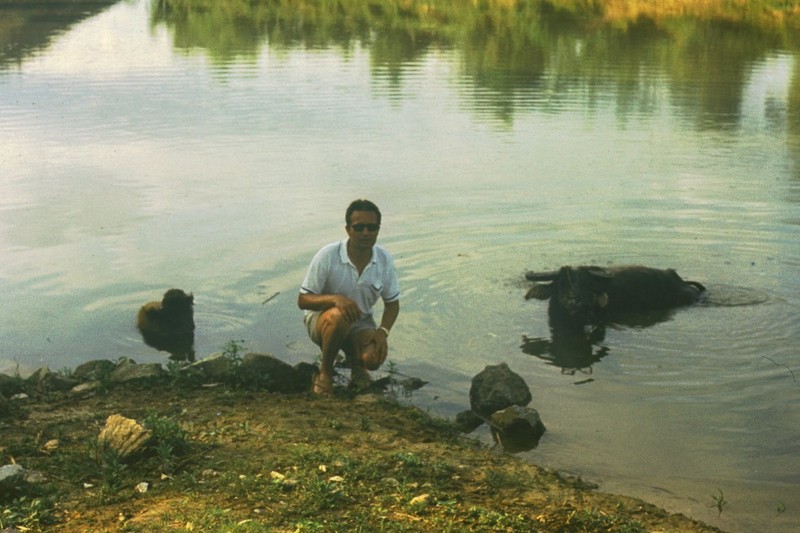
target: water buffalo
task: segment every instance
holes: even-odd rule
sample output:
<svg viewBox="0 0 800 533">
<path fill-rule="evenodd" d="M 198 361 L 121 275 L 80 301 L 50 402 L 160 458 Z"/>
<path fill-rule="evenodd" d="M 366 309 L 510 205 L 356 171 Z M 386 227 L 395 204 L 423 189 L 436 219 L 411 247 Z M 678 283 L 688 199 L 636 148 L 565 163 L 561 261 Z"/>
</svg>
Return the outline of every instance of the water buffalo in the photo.
<svg viewBox="0 0 800 533">
<path fill-rule="evenodd" d="M 534 298 L 549 301 L 549 315 L 551 326 L 574 326 L 578 327 L 615 321 L 619 317 L 663 311 L 676 307 L 695 303 L 705 291 L 705 286 L 695 281 L 685 281 L 672 269 L 663 270 L 641 266 L 623 266 L 606 268 L 594 266 L 563 266 L 558 271 L 546 272 L 528 272 L 525 276 L 529 281 L 542 282 L 533 286 L 526 294 L 526 299 Z"/>
<path fill-rule="evenodd" d="M 193 319 L 193 295 L 178 289 L 169 289 L 164 295 L 162 301 L 155 301 L 147 303 L 141 307 L 137 315 L 137 326 L 146 344 L 159 350 L 169 352 L 172 359 L 193 361 L 195 355 L 193 347 L 195 325 Z"/>
</svg>

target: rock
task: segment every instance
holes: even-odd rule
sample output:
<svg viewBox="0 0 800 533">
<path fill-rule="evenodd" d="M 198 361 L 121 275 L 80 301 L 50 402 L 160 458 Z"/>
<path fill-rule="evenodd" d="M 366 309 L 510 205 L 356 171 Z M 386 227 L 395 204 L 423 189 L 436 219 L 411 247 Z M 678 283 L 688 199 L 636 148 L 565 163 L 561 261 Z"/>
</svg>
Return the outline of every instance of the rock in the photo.
<svg viewBox="0 0 800 533">
<path fill-rule="evenodd" d="M 513 405 L 492 414 L 489 421 L 495 441 L 501 444 L 505 451 L 513 453 L 521 451 L 525 451 L 535 448 L 546 429 L 538 413 L 535 409 Z"/>
<path fill-rule="evenodd" d="M 234 361 L 221 352 L 217 352 L 186 367 L 180 370 L 187 374 L 200 376 L 212 380 L 223 380 L 229 378 L 233 375 L 234 367 Z"/>
<path fill-rule="evenodd" d="M 77 379 L 84 381 L 89 381 L 96 380 L 101 381 L 107 378 L 117 365 L 109 360 L 93 360 L 82 364 L 75 368 L 72 375 Z"/>
<path fill-rule="evenodd" d="M 423 507 L 429 505 L 432 499 L 431 494 L 425 493 L 415 497 L 410 500 L 409 504 L 412 506 L 419 506 Z"/>
<path fill-rule="evenodd" d="M 98 437 L 98 442 L 101 448 L 114 450 L 122 459 L 129 457 L 139 451 L 145 446 L 152 436 L 151 432 L 136 422 L 135 420 L 124 417 L 118 414 L 115 414 L 108 417 L 106 424 Z"/>
<path fill-rule="evenodd" d="M 244 355 L 238 369 L 240 377 L 247 384 L 260 386 L 272 392 L 289 393 L 301 392 L 309 388 L 310 378 L 306 379 L 304 375 L 293 367 L 269 354 L 253 353 L 248 353 Z"/>
<path fill-rule="evenodd" d="M 87 382 L 81 383 L 70 389 L 70 393 L 78 395 L 83 394 L 92 393 L 100 387 L 100 382 L 96 381 L 91 381 Z"/>
<path fill-rule="evenodd" d="M 138 364 L 134 361 L 127 358 L 122 358 L 118 363 L 110 375 L 111 381 L 117 383 L 124 383 L 136 381 L 143 381 L 157 379 L 162 377 L 167 373 L 159 363 L 145 364 Z"/>
<path fill-rule="evenodd" d="M 12 377 L 5 374 L 0 374 L 0 393 L 8 398 L 24 390 L 23 385 L 25 381 L 18 377 Z"/>
<path fill-rule="evenodd" d="M 26 379 L 26 383 L 31 387 L 40 391 L 67 391 L 79 383 L 76 379 L 53 373 L 46 366 L 37 370 L 30 376 Z"/>
<path fill-rule="evenodd" d="M 24 481 L 25 471 L 21 465 L 15 464 L 10 464 L 0 467 L 0 488 L 2 488 L 4 492 L 12 489 L 19 484 Z"/>
<path fill-rule="evenodd" d="M 417 390 L 423 387 L 429 383 L 429 382 L 416 377 L 410 377 L 398 381 L 397 384 L 402 387 L 405 391 L 410 392 Z"/>
<path fill-rule="evenodd" d="M 482 425 L 486 421 L 471 410 L 466 410 L 457 414 L 455 418 L 455 422 L 459 430 L 464 433 L 470 433 Z"/>
<path fill-rule="evenodd" d="M 300 362 L 293 367 L 296 372 L 299 380 L 307 385 L 303 387 L 308 388 L 314 376 L 319 370 L 318 365 L 305 362 Z"/>
<path fill-rule="evenodd" d="M 230 377 L 233 373 L 234 367 L 233 359 L 220 352 L 211 355 L 187 366 L 181 369 L 181 372 L 190 375 L 196 375 L 210 379 L 219 380 Z"/>
<path fill-rule="evenodd" d="M 57 439 L 48 440 L 42 447 L 41 451 L 46 454 L 51 454 L 58 450 L 61 442 Z"/>
<path fill-rule="evenodd" d="M 472 379 L 472 383 L 469 394 L 471 410 L 487 419 L 493 413 L 513 405 L 526 406 L 532 399 L 531 392 L 524 380 L 517 374 L 510 370 L 505 362 L 498 365 L 489 365 Z"/>
<path fill-rule="evenodd" d="M 10 410 L 10 402 L 1 392 L 0 394 L 0 417 L 6 415 Z"/>
</svg>

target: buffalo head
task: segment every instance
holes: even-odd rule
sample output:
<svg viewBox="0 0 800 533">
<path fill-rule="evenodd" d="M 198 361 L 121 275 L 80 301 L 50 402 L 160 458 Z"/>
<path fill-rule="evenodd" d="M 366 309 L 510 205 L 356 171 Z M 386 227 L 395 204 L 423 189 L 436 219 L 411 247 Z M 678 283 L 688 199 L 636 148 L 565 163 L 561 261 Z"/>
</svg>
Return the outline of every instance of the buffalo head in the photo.
<svg viewBox="0 0 800 533">
<path fill-rule="evenodd" d="M 526 299 L 550 300 L 549 312 L 552 319 L 557 320 L 562 319 L 567 322 L 583 324 L 592 322 L 596 318 L 597 310 L 605 308 L 609 301 L 609 292 L 613 277 L 606 269 L 591 266 L 585 267 L 575 267 L 563 266 L 558 271 L 537 273 L 528 271 L 526 277 L 529 281 L 544 282 L 550 282 L 545 284 L 540 283 L 532 287 L 526 294 Z"/>
</svg>

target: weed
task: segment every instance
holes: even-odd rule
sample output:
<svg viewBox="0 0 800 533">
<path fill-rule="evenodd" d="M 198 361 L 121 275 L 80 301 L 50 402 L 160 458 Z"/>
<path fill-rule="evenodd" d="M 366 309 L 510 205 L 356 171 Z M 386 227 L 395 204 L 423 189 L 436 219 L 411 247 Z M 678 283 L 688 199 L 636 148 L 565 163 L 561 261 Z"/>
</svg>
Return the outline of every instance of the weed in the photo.
<svg viewBox="0 0 800 533">
<path fill-rule="evenodd" d="M 103 447 L 99 452 L 99 472 L 101 479 L 103 490 L 110 492 L 117 492 L 124 484 L 123 475 L 127 469 L 127 465 L 123 461 L 119 454 L 114 449 Z"/>
<path fill-rule="evenodd" d="M 620 508 L 618 514 L 611 514 L 595 509 L 574 511 L 569 517 L 568 524 L 575 527 L 569 531 L 575 530 L 580 531 L 613 531 L 617 533 L 644 533 L 648 530 L 641 523 L 627 517 L 623 513 L 624 509 Z"/>
<path fill-rule="evenodd" d="M 514 472 L 509 472 L 504 470 L 494 469 L 488 469 L 485 474 L 485 482 L 490 489 L 496 490 L 504 487 L 513 486 L 522 487 L 526 485 L 526 481 L 521 474 Z"/>
<path fill-rule="evenodd" d="M 719 495 L 712 495 L 713 502 L 712 507 L 715 507 L 718 511 L 719 516 L 723 512 L 724 506 L 728 504 L 728 502 L 726 499 L 722 490 L 718 488 Z"/>
<path fill-rule="evenodd" d="M 45 525 L 54 523 L 54 517 L 51 511 L 51 507 L 48 502 L 41 498 L 30 498 L 25 495 L 13 500 L 10 504 L 4 506 L 0 514 L 0 527 L 5 531 L 7 527 L 9 531 L 18 530 L 39 530 Z"/>
<path fill-rule="evenodd" d="M 423 462 L 419 455 L 412 453 L 397 453 L 392 456 L 394 460 L 398 461 L 399 465 L 405 468 L 418 468 L 423 466 Z"/>
<path fill-rule="evenodd" d="M 224 345 L 222 353 L 224 357 L 229 358 L 233 363 L 235 369 L 240 365 L 244 351 L 244 340 L 230 340 Z"/>
<path fill-rule="evenodd" d="M 780 501 L 778 501 L 775 506 L 776 513 L 780 515 L 786 511 L 786 507 L 784 503 Z"/>
<path fill-rule="evenodd" d="M 149 411 L 144 420 L 143 425 L 152 432 L 152 448 L 155 452 L 159 467 L 163 473 L 173 473 L 177 466 L 177 459 L 187 453 L 190 449 L 189 433 L 185 430 L 172 418 L 159 415 L 153 411 Z"/>
<path fill-rule="evenodd" d="M 187 452 L 190 448 L 189 433 L 185 430 L 172 418 L 159 415 L 150 409 L 145 417 L 143 425 L 152 432 L 152 437 L 157 445 L 162 444 L 169 446 L 175 454 L 179 455 Z"/>
</svg>

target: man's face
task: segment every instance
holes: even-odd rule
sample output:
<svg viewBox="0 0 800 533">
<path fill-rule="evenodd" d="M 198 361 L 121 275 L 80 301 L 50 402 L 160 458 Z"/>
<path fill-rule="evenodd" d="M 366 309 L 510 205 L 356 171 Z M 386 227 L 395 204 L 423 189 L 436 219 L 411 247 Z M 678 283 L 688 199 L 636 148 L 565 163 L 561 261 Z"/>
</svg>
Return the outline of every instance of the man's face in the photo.
<svg viewBox="0 0 800 533">
<path fill-rule="evenodd" d="M 376 244 L 379 228 L 377 214 L 372 211 L 354 211 L 351 216 L 350 224 L 345 227 L 351 243 L 357 250 L 365 250 L 370 249 Z"/>
</svg>

